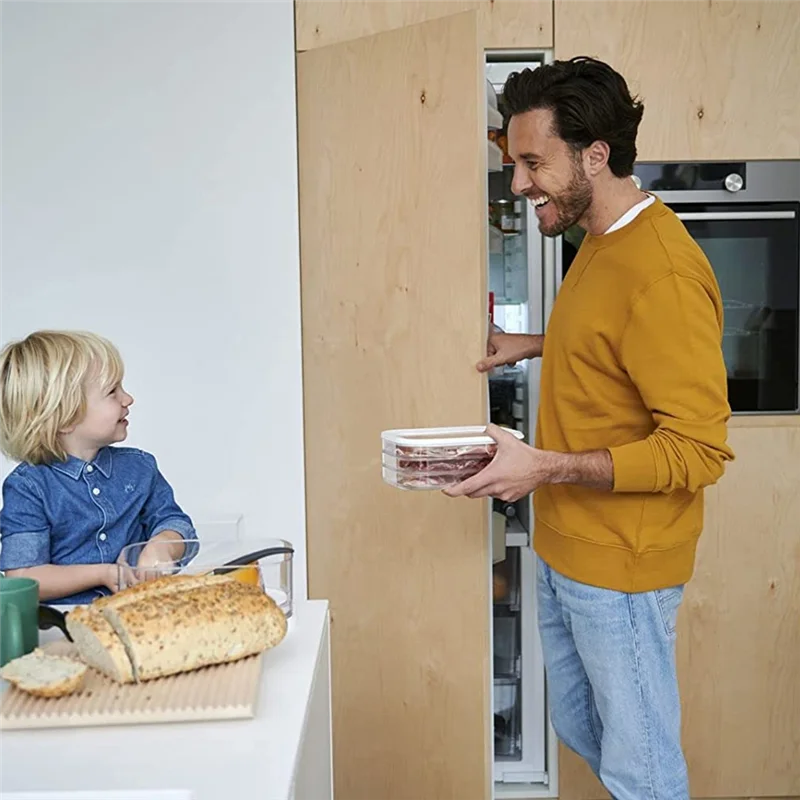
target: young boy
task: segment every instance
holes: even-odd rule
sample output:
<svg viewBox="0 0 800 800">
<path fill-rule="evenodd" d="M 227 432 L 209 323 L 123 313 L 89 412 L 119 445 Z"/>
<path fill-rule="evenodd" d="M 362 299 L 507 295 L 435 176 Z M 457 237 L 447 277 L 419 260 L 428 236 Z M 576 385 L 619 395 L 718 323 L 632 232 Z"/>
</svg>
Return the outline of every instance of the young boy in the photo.
<svg viewBox="0 0 800 800">
<path fill-rule="evenodd" d="M 31 577 L 39 581 L 41 601 L 77 605 L 117 590 L 117 560 L 124 545 L 147 541 L 138 561 L 140 567 L 189 558 L 184 541 L 196 535 L 192 522 L 176 503 L 171 487 L 162 476 L 152 455 L 137 449 L 110 446 L 126 440 L 129 410 L 134 400 L 122 387 L 123 365 L 117 349 L 108 341 L 92 333 L 41 331 L 6 346 L 0 354 L 0 448 L 9 458 L 21 462 L 3 483 L 3 506 L 0 512 L 0 568 L 6 575 Z"/>
</svg>

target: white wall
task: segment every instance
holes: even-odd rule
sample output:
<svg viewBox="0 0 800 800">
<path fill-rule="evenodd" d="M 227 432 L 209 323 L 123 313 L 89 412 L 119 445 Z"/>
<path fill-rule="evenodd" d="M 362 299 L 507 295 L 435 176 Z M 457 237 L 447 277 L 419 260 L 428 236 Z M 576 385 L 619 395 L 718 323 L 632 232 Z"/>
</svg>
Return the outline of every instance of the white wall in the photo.
<svg viewBox="0 0 800 800">
<path fill-rule="evenodd" d="M 43 327 L 92 329 L 118 344 L 127 366 L 126 387 L 135 397 L 128 443 L 154 452 L 183 507 L 197 519 L 243 513 L 245 537 L 288 537 L 298 548 L 295 571 L 298 597 L 305 594 L 304 507 L 293 15 L 291 0 L 237 3 L 2 2 L 2 261 L 0 265 L 0 339 L 3 343 Z"/>
</svg>

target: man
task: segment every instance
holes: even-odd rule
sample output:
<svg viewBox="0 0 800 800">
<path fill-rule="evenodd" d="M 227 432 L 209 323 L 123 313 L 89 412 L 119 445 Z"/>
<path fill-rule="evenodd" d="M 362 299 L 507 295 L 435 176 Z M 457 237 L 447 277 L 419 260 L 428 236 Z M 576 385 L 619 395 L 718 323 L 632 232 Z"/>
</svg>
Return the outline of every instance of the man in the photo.
<svg viewBox="0 0 800 800">
<path fill-rule="evenodd" d="M 733 454 L 726 442 L 729 407 L 721 343 L 723 302 L 708 260 L 673 213 L 658 198 L 640 192 L 631 179 L 643 107 L 612 67 L 591 58 L 577 58 L 510 75 L 504 91 L 510 153 L 515 164 L 512 188 L 534 205 L 542 234 L 555 237 L 576 223 L 587 232 L 555 302 L 545 337 L 492 333 L 481 371 L 527 358 L 543 356 L 536 445 L 532 448 L 490 425 L 499 447 L 494 461 L 481 473 L 446 491 L 450 496 L 495 497 L 512 501 L 535 491 L 534 547 L 538 555 L 538 610 L 553 725 L 561 740 L 586 760 L 615 800 L 689 800 L 688 779 L 680 741 L 680 707 L 675 664 L 675 621 L 685 582 L 690 578 L 703 519 L 703 488 L 718 481 Z"/>
</svg>

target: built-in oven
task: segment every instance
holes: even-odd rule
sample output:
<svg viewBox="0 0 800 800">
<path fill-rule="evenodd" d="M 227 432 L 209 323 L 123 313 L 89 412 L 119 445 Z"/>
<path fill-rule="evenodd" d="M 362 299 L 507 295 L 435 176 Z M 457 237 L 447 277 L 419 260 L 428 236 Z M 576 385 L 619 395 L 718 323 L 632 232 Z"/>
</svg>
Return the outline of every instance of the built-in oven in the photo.
<svg viewBox="0 0 800 800">
<path fill-rule="evenodd" d="M 729 403 L 735 414 L 782 414 L 799 412 L 798 379 L 800 356 L 799 302 L 800 298 L 800 162 L 637 163 L 633 180 L 643 189 L 660 197 L 679 217 L 708 257 L 718 281 L 724 305 L 724 325 L 722 347 L 728 374 Z M 556 244 L 557 263 L 561 279 L 573 260 L 582 236 L 578 230 L 570 230 Z"/>
</svg>

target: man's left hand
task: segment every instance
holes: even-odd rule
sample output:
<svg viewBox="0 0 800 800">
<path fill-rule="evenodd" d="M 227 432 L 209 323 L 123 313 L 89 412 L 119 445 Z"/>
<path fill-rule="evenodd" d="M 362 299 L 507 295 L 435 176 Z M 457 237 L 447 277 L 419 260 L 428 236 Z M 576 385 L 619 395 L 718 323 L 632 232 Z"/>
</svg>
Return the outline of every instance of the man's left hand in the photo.
<svg viewBox="0 0 800 800">
<path fill-rule="evenodd" d="M 542 485 L 549 482 L 553 468 L 553 453 L 534 448 L 524 443 L 511 434 L 490 423 L 485 432 L 498 443 L 496 455 L 491 463 L 480 472 L 460 483 L 442 490 L 449 497 L 467 496 L 471 498 L 478 498 L 490 496 L 509 502 L 513 502 L 533 492 Z"/>
</svg>

